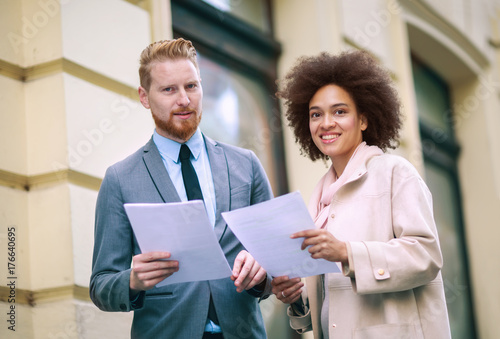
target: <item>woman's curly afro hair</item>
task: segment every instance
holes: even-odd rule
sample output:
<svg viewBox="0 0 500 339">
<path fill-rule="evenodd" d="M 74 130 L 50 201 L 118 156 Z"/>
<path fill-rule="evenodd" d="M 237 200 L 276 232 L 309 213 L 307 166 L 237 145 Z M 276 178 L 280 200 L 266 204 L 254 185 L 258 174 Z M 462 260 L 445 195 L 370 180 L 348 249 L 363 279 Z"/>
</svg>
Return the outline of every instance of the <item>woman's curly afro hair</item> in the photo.
<svg viewBox="0 0 500 339">
<path fill-rule="evenodd" d="M 325 85 L 333 84 L 339 86 L 349 93 L 356 106 L 358 114 L 362 114 L 367 118 L 368 126 L 363 133 L 363 140 L 369 145 L 375 145 L 384 150 L 398 147 L 399 130 L 402 124 L 401 104 L 389 73 L 367 52 L 358 50 L 343 52 L 335 56 L 325 52 L 316 56 L 299 58 L 297 62 L 282 81 L 282 88 L 275 94 L 280 98 L 284 99 L 286 114 L 290 126 L 294 132 L 296 142 L 300 145 L 302 153 L 307 155 L 314 161 L 318 159 L 328 159 L 328 157 L 319 150 L 313 142 L 309 128 L 309 103 L 314 94 Z"/>
</svg>

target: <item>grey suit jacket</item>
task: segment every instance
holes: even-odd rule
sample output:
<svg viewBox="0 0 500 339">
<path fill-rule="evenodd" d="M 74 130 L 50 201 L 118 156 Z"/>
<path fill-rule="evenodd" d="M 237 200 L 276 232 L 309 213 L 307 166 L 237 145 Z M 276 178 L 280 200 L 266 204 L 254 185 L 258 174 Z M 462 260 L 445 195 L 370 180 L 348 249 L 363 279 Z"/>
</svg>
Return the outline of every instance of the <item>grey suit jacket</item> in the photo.
<svg viewBox="0 0 500 339">
<path fill-rule="evenodd" d="M 183 338 L 190 339 L 202 337 L 208 312 L 210 294 L 212 294 L 214 304 L 225 339 L 267 338 L 257 298 L 270 295 L 270 278 L 264 294 L 256 295 L 246 292 L 238 293 L 230 278 L 216 280 L 175 284 L 153 289 L 141 294 L 137 302 L 131 303 L 129 299 L 129 284 L 132 256 L 138 254 L 140 250 L 123 207 L 123 203 L 148 203 L 179 202 L 180 198 L 166 170 L 156 146 L 151 138 L 146 145 L 124 160 L 108 168 L 102 183 L 97 200 L 95 227 L 95 238 L 90 289 L 90 298 L 103 311 L 135 311 L 131 332 L 131 338 Z M 216 209 L 215 233 L 231 268 L 237 254 L 244 249 L 222 218 L 221 213 L 261 202 L 272 198 L 272 192 L 263 168 L 253 152 L 217 142 L 205 137 L 215 187 Z"/>
</svg>

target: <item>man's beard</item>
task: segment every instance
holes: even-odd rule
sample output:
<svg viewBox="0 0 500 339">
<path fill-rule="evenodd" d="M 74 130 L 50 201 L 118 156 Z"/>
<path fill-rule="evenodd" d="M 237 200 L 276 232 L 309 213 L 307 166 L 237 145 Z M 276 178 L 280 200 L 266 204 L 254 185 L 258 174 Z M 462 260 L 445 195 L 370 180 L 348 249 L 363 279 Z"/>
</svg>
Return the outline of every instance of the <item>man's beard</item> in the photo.
<svg viewBox="0 0 500 339">
<path fill-rule="evenodd" d="M 198 115 L 198 113 L 196 110 L 192 110 L 193 114 L 195 115 L 195 119 L 190 119 L 183 121 L 179 121 L 180 125 L 172 123 L 173 117 L 173 111 L 168 120 L 169 121 L 165 121 L 160 118 L 152 111 L 151 112 L 156 126 L 163 131 L 167 132 L 169 136 L 178 139 L 186 141 L 194 134 L 198 127 L 201 120 L 201 114 Z"/>
</svg>

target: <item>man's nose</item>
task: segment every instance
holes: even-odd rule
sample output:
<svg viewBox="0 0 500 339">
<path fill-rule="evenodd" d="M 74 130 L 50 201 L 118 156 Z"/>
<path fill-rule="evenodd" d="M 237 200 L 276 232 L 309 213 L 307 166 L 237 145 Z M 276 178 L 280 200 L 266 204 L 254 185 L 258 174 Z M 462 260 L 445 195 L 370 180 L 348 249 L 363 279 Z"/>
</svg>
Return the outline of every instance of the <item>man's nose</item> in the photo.
<svg viewBox="0 0 500 339">
<path fill-rule="evenodd" d="M 189 106 L 190 100 L 187 94 L 184 90 L 182 90 L 179 92 L 179 96 L 177 101 L 177 105 L 183 107 Z"/>
</svg>

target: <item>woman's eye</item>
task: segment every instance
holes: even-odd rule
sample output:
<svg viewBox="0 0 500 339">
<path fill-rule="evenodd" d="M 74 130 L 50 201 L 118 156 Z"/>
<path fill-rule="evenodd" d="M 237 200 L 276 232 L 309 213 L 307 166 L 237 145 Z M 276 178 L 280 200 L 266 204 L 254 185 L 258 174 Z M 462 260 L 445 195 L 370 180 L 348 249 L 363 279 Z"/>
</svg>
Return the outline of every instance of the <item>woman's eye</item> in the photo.
<svg viewBox="0 0 500 339">
<path fill-rule="evenodd" d="M 311 119 L 312 118 L 316 118 L 320 116 L 321 115 L 317 112 L 314 112 L 310 114 Z"/>
<path fill-rule="evenodd" d="M 334 112 L 336 115 L 341 115 L 347 113 L 343 110 L 341 109 L 337 110 Z"/>
</svg>

